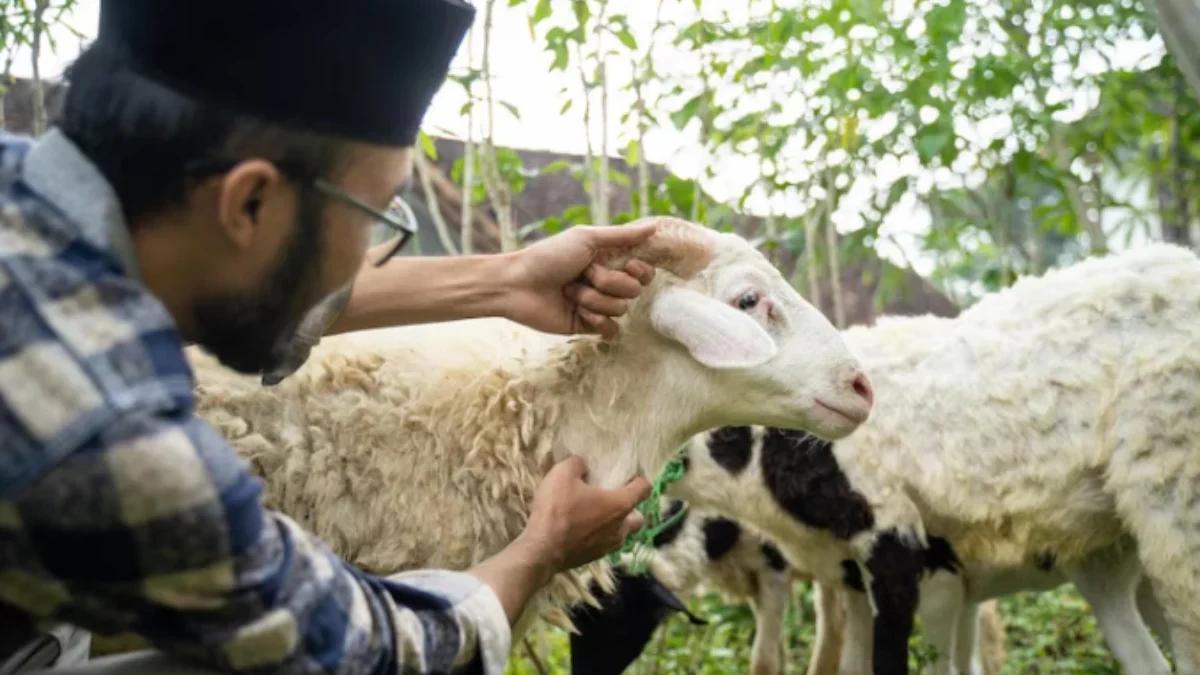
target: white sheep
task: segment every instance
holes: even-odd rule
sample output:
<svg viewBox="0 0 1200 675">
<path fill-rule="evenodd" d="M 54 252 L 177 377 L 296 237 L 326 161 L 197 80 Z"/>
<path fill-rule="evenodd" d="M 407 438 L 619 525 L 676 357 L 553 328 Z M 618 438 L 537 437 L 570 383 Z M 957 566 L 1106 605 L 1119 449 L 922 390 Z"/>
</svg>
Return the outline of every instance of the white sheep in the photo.
<svg viewBox="0 0 1200 675">
<path fill-rule="evenodd" d="M 199 415 L 214 424 L 265 483 L 265 503 L 295 518 L 352 563 L 378 575 L 424 567 L 466 569 L 508 546 L 525 526 L 534 488 L 555 461 L 572 452 L 587 458 L 590 483 L 615 488 L 638 474 L 654 478 L 684 441 L 699 431 L 726 424 L 766 423 L 810 430 L 837 439 L 856 429 L 870 412 L 870 385 L 829 321 L 798 294 L 769 262 L 742 238 L 671 218 L 659 218 L 659 232 L 642 246 L 606 262 L 617 267 L 635 255 L 661 270 L 641 298 L 632 303 L 617 338 L 548 336 L 499 318 L 380 330 L 329 338 L 316 347 L 303 368 L 274 388 L 264 389 L 256 378 L 235 374 L 201 352 L 192 352 Z M 594 602 L 588 583 L 597 578 L 602 589 L 611 589 L 610 565 L 602 560 L 557 577 L 531 601 L 513 633 L 516 640 L 537 615 L 569 628 L 563 607 Z"/>
<path fill-rule="evenodd" d="M 983 300 L 953 320 L 933 317 L 890 318 L 842 332 L 846 342 L 867 367 L 879 397 L 870 420 L 855 433 L 834 443 L 780 429 L 740 428 L 720 430 L 694 439 L 689 472 L 670 492 L 698 508 L 735 515 L 779 544 L 789 563 L 808 570 L 822 583 L 844 580 L 841 560 L 855 558 L 875 614 L 873 637 L 854 634 L 856 622 L 847 620 L 847 644 L 873 643 L 872 653 L 841 665 L 846 672 L 905 673 L 908 640 L 924 567 L 926 532 L 938 534 L 965 565 L 1025 570 L 1051 558 L 1063 569 L 1089 570 L 1100 579 L 1119 577 L 1119 565 L 1107 557 L 1130 541 L 1162 607 L 1180 673 L 1195 674 L 1200 662 L 1200 434 L 1200 260 L 1189 251 L 1170 245 L 1154 245 L 1121 254 L 1095 258 L 1018 283 Z M 728 434 L 743 434 L 749 442 L 725 443 Z M 1081 585 L 1080 590 L 1093 604 L 1103 601 Z"/>
</svg>

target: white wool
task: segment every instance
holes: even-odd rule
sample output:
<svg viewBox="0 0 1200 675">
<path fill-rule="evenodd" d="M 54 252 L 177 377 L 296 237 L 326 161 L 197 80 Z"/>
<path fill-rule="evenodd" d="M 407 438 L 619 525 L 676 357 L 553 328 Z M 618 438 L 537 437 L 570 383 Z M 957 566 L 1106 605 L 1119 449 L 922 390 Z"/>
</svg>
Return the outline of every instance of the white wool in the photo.
<svg viewBox="0 0 1200 675">
<path fill-rule="evenodd" d="M 631 307 L 616 338 L 549 336 L 498 318 L 379 330 L 325 339 L 300 371 L 274 388 L 262 388 L 257 378 L 235 375 L 201 352 L 192 351 L 199 414 L 216 426 L 264 481 L 266 504 L 290 515 L 351 562 L 379 575 L 426 566 L 464 570 L 501 551 L 524 529 L 534 489 L 555 460 L 574 452 L 588 459 L 590 483 L 615 488 L 638 474 L 654 476 L 684 440 L 701 430 L 728 424 L 765 423 L 843 436 L 858 424 L 815 403 L 816 399 L 847 411 L 866 410 L 851 384 L 860 371 L 831 325 L 744 239 L 665 217 L 652 240 L 631 253 L 660 267 L 654 282 Z M 556 577 L 533 601 L 515 632 L 519 635 L 535 613 L 567 626 L 562 607 L 592 600 L 587 583 L 597 576 L 606 590 L 612 583 L 604 560 Z M 734 309 L 748 291 L 762 299 L 752 309 Z"/>
</svg>

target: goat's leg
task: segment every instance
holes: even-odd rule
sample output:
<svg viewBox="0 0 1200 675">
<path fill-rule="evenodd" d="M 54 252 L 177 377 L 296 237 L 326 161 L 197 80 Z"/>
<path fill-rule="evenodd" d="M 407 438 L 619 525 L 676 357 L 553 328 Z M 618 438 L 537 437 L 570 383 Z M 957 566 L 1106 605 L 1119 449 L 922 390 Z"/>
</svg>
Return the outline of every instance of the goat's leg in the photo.
<svg viewBox="0 0 1200 675">
<path fill-rule="evenodd" d="M 874 627 L 874 616 L 869 597 L 862 591 L 849 589 L 844 593 L 845 619 L 845 639 L 842 647 L 838 675 L 871 675 L 872 642 Z"/>
<path fill-rule="evenodd" d="M 814 606 L 816 617 L 816 638 L 806 675 L 838 675 L 841 656 L 846 640 L 845 636 L 846 626 L 845 592 L 835 585 L 822 584 L 814 581 L 813 585 L 815 593 Z"/>
<path fill-rule="evenodd" d="M 960 631 L 960 619 L 965 609 L 965 589 L 960 575 L 946 570 L 939 570 L 921 584 L 919 611 L 926 640 L 934 647 L 937 653 L 936 659 L 927 672 L 933 675 L 964 675 L 969 671 L 956 667 L 959 649 L 957 642 Z M 968 664 L 970 654 L 968 645 Z"/>
<path fill-rule="evenodd" d="M 1151 675 L 1171 675 L 1170 666 L 1158 647 L 1138 611 L 1135 597 L 1137 586 L 1142 578 L 1141 566 L 1135 550 L 1114 548 L 1087 558 L 1066 570 L 1068 576 L 1091 606 L 1108 645 L 1121 664 L 1124 672 Z"/>
<path fill-rule="evenodd" d="M 908 675 L 908 643 L 913 631 L 914 621 L 920 598 L 920 581 L 924 571 L 924 554 L 915 542 L 910 542 L 900 533 L 888 530 L 877 538 L 865 565 L 870 577 L 869 591 L 875 607 L 874 627 L 872 645 L 872 675 Z"/>
<path fill-rule="evenodd" d="M 760 573 L 757 578 L 758 586 L 756 596 L 750 603 L 755 619 L 755 633 L 751 654 L 751 675 L 784 675 L 784 639 L 783 632 L 784 618 L 790 593 L 792 575 L 787 571 L 778 572 L 773 570 Z"/>
</svg>

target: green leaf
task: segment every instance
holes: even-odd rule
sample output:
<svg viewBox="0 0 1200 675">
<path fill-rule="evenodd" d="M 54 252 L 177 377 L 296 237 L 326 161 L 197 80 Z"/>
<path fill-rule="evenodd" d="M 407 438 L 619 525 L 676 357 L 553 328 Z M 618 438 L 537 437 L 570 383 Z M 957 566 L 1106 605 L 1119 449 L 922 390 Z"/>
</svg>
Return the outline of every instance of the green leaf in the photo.
<svg viewBox="0 0 1200 675">
<path fill-rule="evenodd" d="M 431 137 L 423 131 L 419 131 L 419 139 L 425 155 L 435 162 L 437 161 L 437 148 Z"/>
<path fill-rule="evenodd" d="M 559 114 L 564 115 L 573 105 L 575 99 L 567 99 L 564 103 L 560 109 Z"/>
<path fill-rule="evenodd" d="M 539 174 L 543 176 L 558 173 L 568 168 L 569 164 L 566 160 L 556 160 L 547 164 L 540 169 Z"/>
<path fill-rule="evenodd" d="M 556 70 L 565 71 L 566 68 L 569 62 L 569 53 L 565 44 L 561 43 L 554 45 L 553 49 L 555 53 L 555 57 L 550 69 L 552 71 Z"/>
<path fill-rule="evenodd" d="M 637 140 L 630 140 L 627 146 L 624 154 L 624 158 L 628 166 L 632 167 L 638 165 L 639 155 L 639 148 Z"/>
<path fill-rule="evenodd" d="M 677 130 L 682 130 L 687 124 L 691 120 L 696 117 L 703 98 L 703 94 L 694 97 L 685 103 L 681 108 L 670 115 L 672 122 Z"/>
<path fill-rule="evenodd" d="M 530 21 L 531 25 L 536 25 L 548 18 L 552 15 L 552 11 L 549 0 L 538 0 L 533 11 L 530 16 Z"/>
<path fill-rule="evenodd" d="M 952 144 L 954 137 L 953 129 L 943 122 L 944 116 L 932 124 L 924 127 L 917 132 L 915 139 L 916 148 L 923 164 L 929 164 L 935 156 L 939 155 L 947 144 Z"/>
<path fill-rule="evenodd" d="M 619 41 L 626 47 L 631 50 L 636 50 L 638 45 L 636 40 L 628 28 L 623 27 L 619 30 L 618 30 L 616 35 Z"/>
<path fill-rule="evenodd" d="M 514 104 L 500 100 L 500 104 L 506 108 L 515 119 L 520 120 L 519 112 L 517 108 Z"/>
</svg>

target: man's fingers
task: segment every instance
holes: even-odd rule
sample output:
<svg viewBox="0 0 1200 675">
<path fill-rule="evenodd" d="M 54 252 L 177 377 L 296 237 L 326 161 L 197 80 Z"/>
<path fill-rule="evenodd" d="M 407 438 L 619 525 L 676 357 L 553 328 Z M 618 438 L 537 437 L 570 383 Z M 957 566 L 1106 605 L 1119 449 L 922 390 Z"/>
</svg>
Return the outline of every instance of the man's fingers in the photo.
<svg viewBox="0 0 1200 675">
<path fill-rule="evenodd" d="M 588 469 L 586 460 L 581 456 L 573 454 L 568 456 L 558 464 L 563 467 L 561 470 L 572 476 L 583 480 L 587 476 Z"/>
<path fill-rule="evenodd" d="M 650 284 L 655 275 L 655 267 L 644 261 L 635 259 L 626 264 L 625 272 L 639 281 L 643 286 Z"/>
<path fill-rule="evenodd" d="M 622 541 L 631 534 L 643 528 L 645 523 L 644 518 L 640 512 L 634 510 L 625 517 L 620 530 L 620 537 Z"/>
<path fill-rule="evenodd" d="M 637 276 L 629 274 L 625 271 L 608 269 L 601 265 L 593 263 L 584 270 L 584 276 L 592 287 L 604 294 L 620 298 L 631 299 L 636 297 L 642 292 L 642 284 Z"/>
<path fill-rule="evenodd" d="M 630 246 L 645 242 L 657 231 L 657 223 L 649 223 L 641 225 L 626 225 L 602 227 L 591 227 L 587 232 L 593 247 L 598 249 L 612 247 Z"/>
<path fill-rule="evenodd" d="M 605 295 L 596 289 L 579 284 L 570 284 L 564 291 L 567 298 L 580 307 L 597 314 L 611 317 L 622 316 L 627 313 L 630 301 Z"/>
</svg>

